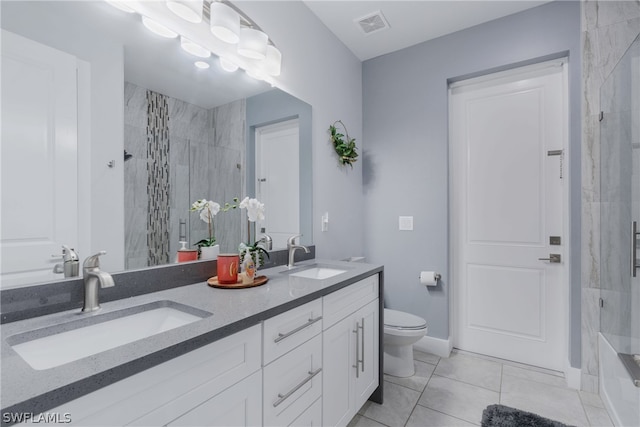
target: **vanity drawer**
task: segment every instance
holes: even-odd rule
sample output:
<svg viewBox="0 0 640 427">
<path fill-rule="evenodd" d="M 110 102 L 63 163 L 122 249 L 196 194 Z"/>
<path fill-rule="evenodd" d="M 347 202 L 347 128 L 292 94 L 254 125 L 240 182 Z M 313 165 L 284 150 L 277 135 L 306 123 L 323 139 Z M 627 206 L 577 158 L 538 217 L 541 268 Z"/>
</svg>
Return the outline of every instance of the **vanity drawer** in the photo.
<svg viewBox="0 0 640 427">
<path fill-rule="evenodd" d="M 288 352 L 318 334 L 322 331 L 322 303 L 321 298 L 308 303 L 266 320 L 263 327 L 264 355 L 264 365 L 268 364 L 282 355 Z"/>
<path fill-rule="evenodd" d="M 71 425 L 89 426 L 94 425 L 163 425 L 176 418 L 176 414 L 184 413 L 260 369 L 261 362 L 260 357 L 261 331 L 260 324 L 252 327 L 129 377 L 51 410 L 60 413 L 70 412 L 73 418 Z"/>
<path fill-rule="evenodd" d="M 378 297 L 378 283 L 379 277 L 377 273 L 358 282 L 323 297 L 323 329 L 326 330 L 334 324 L 367 304 Z"/>
<path fill-rule="evenodd" d="M 291 351 L 264 368 L 263 373 L 264 398 L 263 405 L 263 421 L 265 426 L 288 426 L 298 418 L 317 400 L 322 396 L 322 338 L 320 334 L 310 340 Z"/>
</svg>

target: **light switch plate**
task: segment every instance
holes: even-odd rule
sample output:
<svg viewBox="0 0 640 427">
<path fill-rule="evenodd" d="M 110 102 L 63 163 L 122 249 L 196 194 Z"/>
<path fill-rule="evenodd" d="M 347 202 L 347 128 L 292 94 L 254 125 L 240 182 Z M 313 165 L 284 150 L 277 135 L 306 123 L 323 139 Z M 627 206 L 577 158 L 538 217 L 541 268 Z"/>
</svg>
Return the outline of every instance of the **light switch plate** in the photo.
<svg viewBox="0 0 640 427">
<path fill-rule="evenodd" d="M 413 216 L 399 216 L 399 230 L 402 231 L 412 231 L 413 229 Z"/>
<path fill-rule="evenodd" d="M 323 232 L 327 232 L 329 228 L 329 216 L 328 212 L 326 212 L 322 215 L 321 220 L 321 231 Z"/>
</svg>

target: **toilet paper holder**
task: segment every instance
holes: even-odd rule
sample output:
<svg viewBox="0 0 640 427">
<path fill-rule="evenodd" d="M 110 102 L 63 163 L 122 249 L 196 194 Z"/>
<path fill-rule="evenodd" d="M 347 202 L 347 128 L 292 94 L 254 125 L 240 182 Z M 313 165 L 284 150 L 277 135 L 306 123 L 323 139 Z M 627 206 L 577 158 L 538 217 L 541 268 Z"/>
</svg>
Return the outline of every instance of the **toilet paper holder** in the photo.
<svg viewBox="0 0 640 427">
<path fill-rule="evenodd" d="M 437 285 L 441 278 L 441 274 L 438 273 L 433 271 L 422 271 L 419 275 L 419 277 L 420 283 L 426 286 L 437 286 Z"/>
</svg>

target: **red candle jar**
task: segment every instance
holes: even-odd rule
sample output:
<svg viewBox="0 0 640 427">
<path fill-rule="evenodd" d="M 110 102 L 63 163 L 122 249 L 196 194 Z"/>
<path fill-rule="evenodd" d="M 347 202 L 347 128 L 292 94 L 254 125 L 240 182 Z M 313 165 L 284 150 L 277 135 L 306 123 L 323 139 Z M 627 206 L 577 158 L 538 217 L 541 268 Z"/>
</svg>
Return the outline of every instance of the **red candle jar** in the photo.
<svg viewBox="0 0 640 427">
<path fill-rule="evenodd" d="M 238 272 L 239 256 L 236 254 L 219 254 L 217 260 L 217 271 L 218 283 L 223 284 L 233 284 L 237 283 L 238 277 Z"/>
</svg>

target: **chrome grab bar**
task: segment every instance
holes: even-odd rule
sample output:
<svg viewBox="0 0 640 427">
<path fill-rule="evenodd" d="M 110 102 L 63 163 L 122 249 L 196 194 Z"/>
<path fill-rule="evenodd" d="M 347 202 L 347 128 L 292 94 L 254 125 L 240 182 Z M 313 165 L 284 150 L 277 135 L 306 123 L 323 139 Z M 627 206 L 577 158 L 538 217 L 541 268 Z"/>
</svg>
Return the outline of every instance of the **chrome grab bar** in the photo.
<svg viewBox="0 0 640 427">
<path fill-rule="evenodd" d="M 285 400 L 302 387 L 308 382 L 310 381 L 318 374 L 322 371 L 322 368 L 318 368 L 317 370 L 313 371 L 308 371 L 308 377 L 307 377 L 288 392 L 284 395 L 279 393 L 278 395 L 278 399 L 273 403 L 273 407 L 277 407 Z"/>
<path fill-rule="evenodd" d="M 284 334 L 280 333 L 278 335 L 274 340 L 275 343 L 278 343 L 283 340 L 296 333 L 321 320 L 322 320 L 322 316 L 318 316 L 317 318 L 310 318 L 307 323 L 304 324 Z"/>
</svg>

